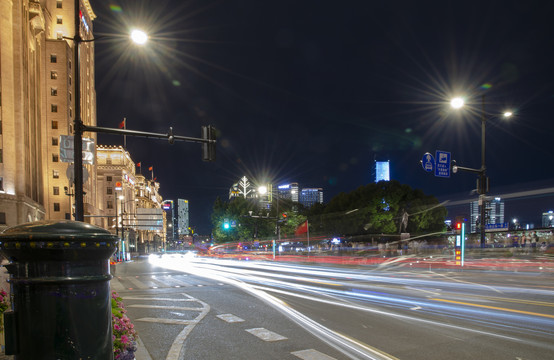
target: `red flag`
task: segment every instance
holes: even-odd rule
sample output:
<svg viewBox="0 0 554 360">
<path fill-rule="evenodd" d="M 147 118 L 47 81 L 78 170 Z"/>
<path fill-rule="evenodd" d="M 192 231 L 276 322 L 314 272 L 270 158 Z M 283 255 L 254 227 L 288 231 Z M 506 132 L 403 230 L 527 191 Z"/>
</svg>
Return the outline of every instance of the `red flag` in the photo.
<svg viewBox="0 0 554 360">
<path fill-rule="evenodd" d="M 153 167 L 151 167 L 153 166 L 149 167 L 149 171 L 153 171 Z"/>
<path fill-rule="evenodd" d="M 135 165 L 138 167 L 141 167 L 141 162 L 139 162 Z"/>
<path fill-rule="evenodd" d="M 125 120 L 124 120 L 119 124 L 118 128 L 119 126 L 120 129 L 125 128 Z"/>
<path fill-rule="evenodd" d="M 155 182 L 157 179 L 157 177 L 154 177 L 153 181 Z"/>
<path fill-rule="evenodd" d="M 308 222 L 307 220 L 303 223 L 296 229 L 295 234 L 295 235 L 299 235 L 307 233 L 308 229 Z"/>
</svg>

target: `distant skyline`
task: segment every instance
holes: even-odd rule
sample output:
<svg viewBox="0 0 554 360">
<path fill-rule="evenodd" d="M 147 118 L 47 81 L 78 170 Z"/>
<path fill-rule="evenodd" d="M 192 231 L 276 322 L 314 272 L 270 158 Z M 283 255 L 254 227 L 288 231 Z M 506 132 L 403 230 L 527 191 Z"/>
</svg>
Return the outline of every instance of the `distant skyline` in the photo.
<svg viewBox="0 0 554 360">
<path fill-rule="evenodd" d="M 117 9 L 102 1 L 90 0 L 97 17 L 93 23 L 95 34 L 124 34 L 128 25 L 141 25 L 152 35 L 144 48 L 126 46 L 122 39 L 96 41 L 96 86 L 99 126 L 117 127 L 125 116 L 128 129 L 166 133 L 171 125 L 177 135 L 200 137 L 200 127 L 211 123 L 218 129 L 217 162 L 203 164 L 199 144 L 179 143 L 169 146 L 165 140 L 127 138 L 127 148 L 144 169 L 152 165 L 165 199 L 189 198 L 191 224 L 203 232 L 209 231 L 211 207 L 217 196 L 225 198 L 230 184 L 245 173 L 251 179 L 281 183 L 293 181 L 324 189 L 326 202 L 340 192 L 348 192 L 372 182 L 370 169 L 376 155 L 391 160 L 391 178 L 438 197 L 474 190 L 475 175 L 457 173 L 449 179 L 438 179 L 424 172 L 418 162 L 425 152 L 449 151 L 460 166 L 480 167 L 481 101 L 484 94 L 487 118 L 487 172 L 491 180 L 491 193 L 505 186 L 554 179 L 552 136 L 554 124 L 550 119 L 554 101 L 554 70 L 552 66 L 554 29 L 550 16 L 554 9 L 550 2 L 471 1 L 463 3 L 447 1 L 379 3 L 357 0 L 340 3 L 333 1 L 262 1 L 248 0 L 219 2 L 120 0 Z M 466 108 L 455 111 L 449 107 L 450 97 L 466 95 Z M 123 144 L 121 137 L 99 135 L 101 144 Z M 496 116 L 508 107 L 515 114 L 508 122 Z"/>
</svg>

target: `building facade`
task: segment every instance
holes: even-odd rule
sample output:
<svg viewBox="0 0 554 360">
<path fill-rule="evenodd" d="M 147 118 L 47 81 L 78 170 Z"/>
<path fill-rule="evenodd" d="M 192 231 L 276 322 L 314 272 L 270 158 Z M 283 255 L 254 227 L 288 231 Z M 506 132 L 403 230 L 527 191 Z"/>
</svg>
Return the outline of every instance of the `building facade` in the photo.
<svg viewBox="0 0 554 360">
<path fill-rule="evenodd" d="M 60 135 L 71 135 L 74 116 L 74 42 L 65 38 L 74 37 L 74 1 L 31 1 L 0 1 L 0 123 L 0 228 L 36 220 L 47 219 L 61 220 L 72 217 L 71 177 L 70 164 L 60 161 Z M 85 124 L 96 125 L 96 97 L 94 87 L 94 47 L 92 43 L 82 43 L 81 48 L 81 98 L 82 120 Z M 86 215 L 97 215 L 96 199 L 95 166 L 87 165 L 88 180 L 84 183 Z M 88 0 L 81 0 L 81 38 L 92 39 L 92 21 L 95 17 Z M 89 217 L 86 221 L 94 223 L 96 218 Z"/>
<path fill-rule="evenodd" d="M 190 226 L 189 211 L 189 204 L 188 200 L 182 199 L 178 199 L 178 228 L 179 240 L 186 236 L 190 235 L 190 229 L 189 231 Z"/>
<path fill-rule="evenodd" d="M 299 184 L 295 182 L 292 182 L 294 183 L 279 185 L 278 188 L 278 195 L 280 199 L 286 199 L 290 200 L 294 203 L 298 203 L 299 201 Z"/>
<path fill-rule="evenodd" d="M 486 201 L 486 216 L 485 225 L 500 224 L 505 223 L 504 216 L 504 208 L 505 206 L 504 201 L 497 197 L 493 199 Z M 470 230 L 472 234 L 478 231 L 480 222 L 480 216 L 479 201 L 474 201 L 470 203 Z"/>
<path fill-rule="evenodd" d="M 373 178 L 375 183 L 379 182 L 380 181 L 390 181 L 390 161 L 379 161 L 375 160 L 374 165 L 372 169 Z"/>
<path fill-rule="evenodd" d="M 299 201 L 302 205 L 308 208 L 312 206 L 317 203 L 323 204 L 323 189 L 321 188 L 303 188 L 300 192 Z"/>
</svg>

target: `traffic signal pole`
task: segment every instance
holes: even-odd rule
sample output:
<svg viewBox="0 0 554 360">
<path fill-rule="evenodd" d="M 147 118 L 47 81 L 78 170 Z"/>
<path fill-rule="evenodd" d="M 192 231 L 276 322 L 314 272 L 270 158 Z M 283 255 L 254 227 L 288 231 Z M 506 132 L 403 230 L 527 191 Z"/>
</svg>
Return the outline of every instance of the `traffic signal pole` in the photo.
<svg viewBox="0 0 554 360">
<path fill-rule="evenodd" d="M 216 129 L 211 125 L 202 127 L 202 138 L 182 136 L 173 134 L 173 129 L 171 126 L 166 134 L 123 129 L 110 128 L 84 125 L 76 113 L 74 135 L 75 195 L 75 221 L 84 221 L 83 177 L 82 153 L 82 136 L 85 131 L 91 132 L 151 138 L 167 139 L 170 144 L 173 144 L 176 140 L 180 141 L 200 143 L 203 144 L 202 153 L 202 160 L 211 162 L 215 161 Z M 78 98 L 76 95 L 76 103 Z"/>
</svg>

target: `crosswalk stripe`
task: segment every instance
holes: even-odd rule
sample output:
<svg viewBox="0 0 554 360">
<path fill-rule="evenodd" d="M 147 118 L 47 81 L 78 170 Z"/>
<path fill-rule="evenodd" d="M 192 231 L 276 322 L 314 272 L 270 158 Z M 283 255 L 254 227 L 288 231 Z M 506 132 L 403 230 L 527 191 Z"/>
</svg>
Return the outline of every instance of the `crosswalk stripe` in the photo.
<svg viewBox="0 0 554 360">
<path fill-rule="evenodd" d="M 124 279 L 129 281 L 138 288 L 141 289 L 147 289 L 148 287 L 148 286 L 144 284 L 144 283 L 133 277 L 127 277 Z"/>
<path fill-rule="evenodd" d="M 200 307 L 185 307 L 167 306 L 155 305 L 135 304 L 130 304 L 132 305 L 127 305 L 127 307 L 131 308 L 138 308 L 159 309 L 178 310 L 185 311 L 203 311 L 204 309 Z"/>
<path fill-rule="evenodd" d="M 146 297 L 144 297 L 125 296 L 121 298 L 124 300 L 135 300 L 156 301 L 166 301 L 185 302 L 194 302 L 197 300 L 195 299 L 187 299 L 167 298 Z"/>
<path fill-rule="evenodd" d="M 173 325 L 194 325 L 198 323 L 198 320 L 184 320 L 176 319 L 156 318 L 152 318 L 146 317 L 148 318 L 140 318 L 135 321 L 138 321 L 156 323 L 166 324 Z"/>
<path fill-rule="evenodd" d="M 254 328 L 252 329 L 246 329 L 246 331 L 252 334 L 265 341 L 270 342 L 274 341 L 287 340 L 288 338 L 273 332 L 264 328 Z"/>
<path fill-rule="evenodd" d="M 241 318 L 232 314 L 223 314 L 215 316 L 222 320 L 227 322 L 228 323 L 242 322 L 246 321 Z"/>
<path fill-rule="evenodd" d="M 336 359 L 320 352 L 313 349 L 306 349 L 308 350 L 303 350 L 299 351 L 291 352 L 291 354 L 301 359 L 306 360 L 336 360 Z"/>
<path fill-rule="evenodd" d="M 112 289 L 116 291 L 120 291 L 125 290 L 125 288 L 118 279 L 114 277 L 110 282 L 110 285 Z"/>
</svg>

